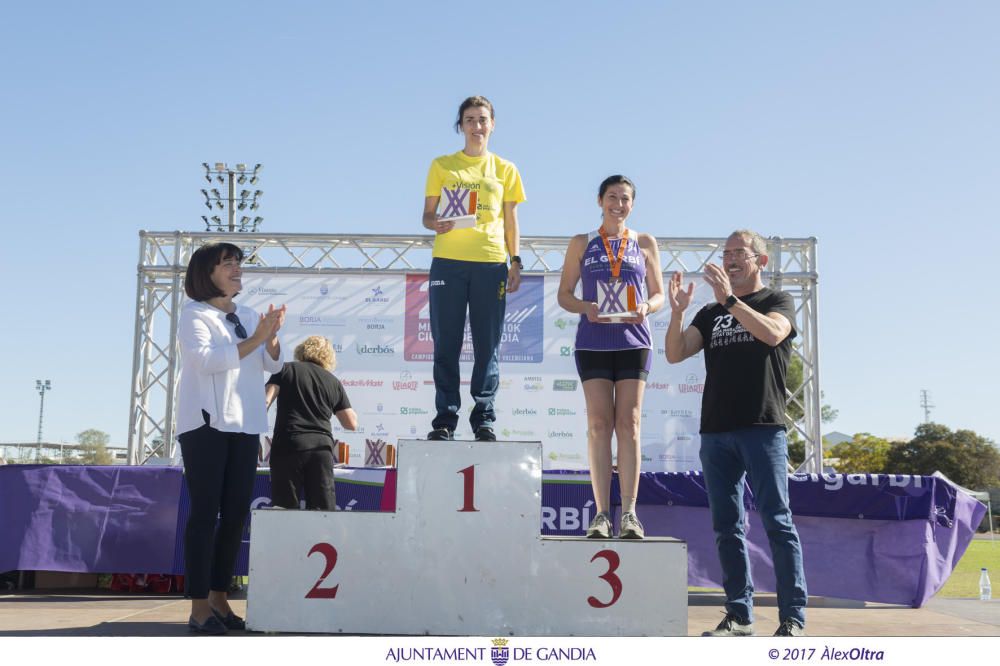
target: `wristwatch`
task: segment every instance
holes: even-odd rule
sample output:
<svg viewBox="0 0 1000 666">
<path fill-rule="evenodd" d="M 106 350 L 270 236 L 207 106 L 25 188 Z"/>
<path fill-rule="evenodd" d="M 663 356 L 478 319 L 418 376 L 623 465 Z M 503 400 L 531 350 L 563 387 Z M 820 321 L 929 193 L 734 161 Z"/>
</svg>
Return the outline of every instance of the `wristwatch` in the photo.
<svg viewBox="0 0 1000 666">
<path fill-rule="evenodd" d="M 735 295 L 730 294 L 722 305 L 728 310 L 735 306 L 739 301 Z"/>
<path fill-rule="evenodd" d="M 510 258 L 510 262 L 512 266 L 515 263 L 519 264 L 519 268 L 523 269 L 523 263 L 521 257 L 518 255 L 512 255 Z"/>
</svg>

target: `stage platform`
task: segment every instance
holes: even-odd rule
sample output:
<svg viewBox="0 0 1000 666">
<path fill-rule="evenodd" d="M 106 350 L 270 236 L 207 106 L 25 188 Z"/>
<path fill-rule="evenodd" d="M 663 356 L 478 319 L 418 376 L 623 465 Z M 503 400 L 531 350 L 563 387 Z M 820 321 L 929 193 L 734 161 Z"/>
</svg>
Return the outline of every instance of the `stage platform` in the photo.
<svg viewBox="0 0 1000 666">
<path fill-rule="evenodd" d="M 190 607 L 190 601 L 175 595 L 127 595 L 69 590 L 63 592 L 47 590 L 43 592 L 27 592 L 0 596 L 0 637 L 108 636 L 113 637 L 175 637 L 188 635 L 186 624 Z M 896 605 L 812 597 L 808 611 L 808 634 L 815 637 L 935 636 L 939 637 L 1000 636 L 1000 599 L 984 602 L 973 599 L 931 599 L 921 608 Z M 690 592 L 688 596 L 688 636 L 699 636 L 703 630 L 714 627 L 721 618 L 723 599 L 721 592 Z M 756 624 L 759 633 L 769 635 L 777 625 L 777 610 L 774 594 L 758 594 Z M 237 613 L 245 614 L 245 597 L 231 602 Z M 266 634 L 234 631 L 231 636 L 261 637 Z"/>
</svg>

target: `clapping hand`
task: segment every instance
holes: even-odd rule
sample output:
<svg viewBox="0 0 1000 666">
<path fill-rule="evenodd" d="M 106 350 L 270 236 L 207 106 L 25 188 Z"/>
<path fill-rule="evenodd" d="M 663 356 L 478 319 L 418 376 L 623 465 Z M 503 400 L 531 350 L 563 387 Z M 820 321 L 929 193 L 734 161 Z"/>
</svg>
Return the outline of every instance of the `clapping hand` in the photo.
<svg viewBox="0 0 1000 666">
<path fill-rule="evenodd" d="M 708 264 L 705 268 L 704 280 L 712 287 L 716 301 L 720 304 L 724 304 L 728 297 L 733 293 L 729 277 L 721 265 L 713 264 Z"/>
<path fill-rule="evenodd" d="M 694 288 L 694 282 L 689 282 L 685 291 L 682 284 L 682 273 L 678 271 L 674 273 L 668 282 L 667 289 L 668 299 L 672 312 L 679 313 L 683 313 L 690 304 L 692 300 Z"/>
<path fill-rule="evenodd" d="M 265 341 L 270 340 L 275 337 L 283 325 L 285 320 L 286 310 L 286 304 L 277 309 L 271 303 L 266 314 L 261 314 L 258 326 L 261 336 Z"/>
</svg>

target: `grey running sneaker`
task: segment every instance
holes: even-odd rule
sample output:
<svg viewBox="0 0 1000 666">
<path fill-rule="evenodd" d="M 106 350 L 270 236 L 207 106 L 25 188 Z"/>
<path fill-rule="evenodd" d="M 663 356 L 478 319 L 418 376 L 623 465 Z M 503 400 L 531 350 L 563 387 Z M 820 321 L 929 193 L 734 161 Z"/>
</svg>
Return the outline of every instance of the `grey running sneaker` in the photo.
<svg viewBox="0 0 1000 666">
<path fill-rule="evenodd" d="M 795 621 L 789 618 L 784 620 L 773 635 L 777 637 L 780 636 L 784 637 L 805 636 L 804 628 Z"/>
<path fill-rule="evenodd" d="M 599 512 L 592 521 L 586 532 L 586 537 L 594 539 L 611 539 L 611 523 L 609 515 L 605 512 Z"/>
<path fill-rule="evenodd" d="M 634 512 L 624 512 L 621 517 L 618 535 L 622 539 L 644 539 L 644 529 Z"/>
<path fill-rule="evenodd" d="M 752 623 L 739 618 L 735 613 L 727 613 L 725 617 L 718 625 L 715 630 L 703 632 L 702 636 L 730 637 L 745 636 L 753 636 L 754 632 Z"/>
<path fill-rule="evenodd" d="M 454 439 L 452 431 L 443 427 L 441 428 L 437 428 L 428 433 L 427 440 L 440 441 L 450 441 Z"/>
</svg>

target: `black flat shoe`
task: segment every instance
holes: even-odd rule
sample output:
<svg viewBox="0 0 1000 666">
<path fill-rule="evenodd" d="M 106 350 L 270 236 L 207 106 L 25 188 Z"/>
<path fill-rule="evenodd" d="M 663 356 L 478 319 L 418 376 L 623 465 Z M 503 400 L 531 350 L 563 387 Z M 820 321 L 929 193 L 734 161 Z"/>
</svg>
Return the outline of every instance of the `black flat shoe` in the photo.
<svg viewBox="0 0 1000 666">
<path fill-rule="evenodd" d="M 188 628 L 191 632 L 209 635 L 223 635 L 227 633 L 227 628 L 217 616 L 213 614 L 206 619 L 203 623 L 198 623 L 193 617 L 189 617 Z"/>
<path fill-rule="evenodd" d="M 227 630 L 237 630 L 242 631 L 246 629 L 246 625 L 245 620 L 231 611 L 225 616 L 213 608 L 211 609 L 214 616 Z"/>
</svg>

